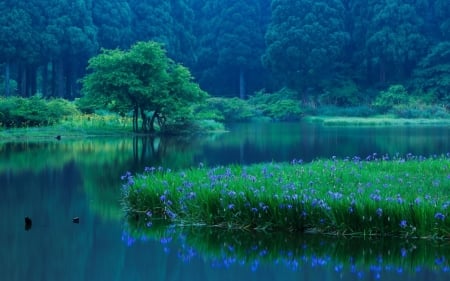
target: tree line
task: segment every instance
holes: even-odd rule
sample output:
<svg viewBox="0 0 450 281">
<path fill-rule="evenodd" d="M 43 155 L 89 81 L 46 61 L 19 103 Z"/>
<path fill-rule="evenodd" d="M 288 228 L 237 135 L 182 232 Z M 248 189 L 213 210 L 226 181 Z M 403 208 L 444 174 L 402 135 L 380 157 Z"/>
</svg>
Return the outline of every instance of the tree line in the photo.
<svg viewBox="0 0 450 281">
<path fill-rule="evenodd" d="M 45 97 L 77 98 L 80 93 L 80 79 L 86 75 L 87 61 L 103 49 L 128 49 L 137 42 L 153 40 L 163 44 L 169 57 L 189 68 L 203 89 L 213 95 L 246 98 L 257 90 L 275 91 L 287 87 L 296 91 L 299 99 L 339 105 L 352 105 L 361 103 L 370 98 L 370 89 L 381 89 L 393 84 L 402 84 L 412 91 L 426 94 L 432 102 L 449 102 L 450 78 L 450 1 L 445 0 L 212 0 L 5 0 L 0 2 L 0 36 L 1 92 L 5 95 L 17 94 L 26 97 L 38 93 Z"/>
</svg>

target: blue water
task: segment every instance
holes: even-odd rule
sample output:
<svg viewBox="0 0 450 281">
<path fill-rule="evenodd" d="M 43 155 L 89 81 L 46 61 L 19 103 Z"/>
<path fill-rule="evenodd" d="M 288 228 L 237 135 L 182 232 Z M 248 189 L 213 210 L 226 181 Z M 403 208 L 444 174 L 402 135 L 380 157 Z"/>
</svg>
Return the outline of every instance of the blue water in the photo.
<svg viewBox="0 0 450 281">
<path fill-rule="evenodd" d="M 127 171 L 140 171 L 145 166 L 162 165 L 166 167 L 181 168 L 203 163 L 213 165 L 231 163 L 249 163 L 265 161 L 288 161 L 294 158 L 309 160 L 318 157 L 365 155 L 372 153 L 410 153 L 426 155 L 450 152 L 448 141 L 450 130 L 446 127 L 386 129 L 325 128 L 299 124 L 238 126 L 231 133 L 192 140 L 153 140 L 145 145 L 140 139 L 136 144 L 132 139 L 102 138 L 82 139 L 44 140 L 37 143 L 0 143 L 0 277 L 4 280 L 223 280 L 450 280 L 448 256 L 433 247 L 411 244 L 399 247 L 392 245 L 392 254 L 385 246 L 379 260 L 367 257 L 367 263 L 352 264 L 351 260 L 364 261 L 360 255 L 377 249 L 378 241 L 353 253 L 327 253 L 328 243 L 315 255 L 314 251 L 289 257 L 289 251 L 270 251 L 272 257 L 250 258 L 245 261 L 224 249 L 215 253 L 207 242 L 203 249 L 197 243 L 189 243 L 193 234 L 178 233 L 169 239 L 162 239 L 158 236 L 130 235 L 122 215 L 120 201 L 120 175 Z M 33 219 L 32 227 L 27 232 L 23 226 L 25 215 Z M 414 255 L 428 251 L 427 262 Z M 390 256 L 404 254 L 406 258 L 394 259 L 389 263 Z M 74 217 L 81 218 L 78 224 L 71 222 Z M 222 242 L 215 240 L 214 248 Z"/>
</svg>

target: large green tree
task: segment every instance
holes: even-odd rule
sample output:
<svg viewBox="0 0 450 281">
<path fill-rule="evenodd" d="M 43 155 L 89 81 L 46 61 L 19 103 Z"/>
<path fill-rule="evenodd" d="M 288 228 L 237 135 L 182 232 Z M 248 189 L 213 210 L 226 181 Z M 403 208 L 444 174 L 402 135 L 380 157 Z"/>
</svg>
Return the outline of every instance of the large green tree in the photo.
<svg viewBox="0 0 450 281">
<path fill-rule="evenodd" d="M 402 0 L 384 0 L 372 4 L 369 9 L 368 16 L 365 48 L 366 56 L 366 61 L 368 68 L 378 78 L 374 81 L 384 83 L 398 81 L 409 77 L 414 67 L 420 59 L 428 50 L 428 40 L 422 30 L 424 23 L 417 10 L 417 7 Z"/>
<path fill-rule="evenodd" d="M 8 7 L 4 1 L 0 5 L 0 50 L 1 48 L 0 57 L 0 63 L 4 63 L 4 93 L 8 96 L 11 94 L 10 79 L 11 64 L 25 59 L 27 55 L 27 51 L 23 48 L 32 37 L 31 32 L 32 28 L 31 23 L 31 19 L 28 13 L 22 9 Z"/>
<path fill-rule="evenodd" d="M 137 123 L 140 117 L 142 121 L 142 130 L 146 132 L 154 132 L 156 123 L 163 132 L 169 124 L 178 124 L 191 118 L 190 105 L 203 100 L 207 95 L 197 84 L 192 81 L 192 77 L 188 69 L 168 58 L 161 43 L 151 42 L 140 42 L 132 46 L 129 51 L 116 50 L 105 50 L 100 54 L 90 59 L 88 69 L 92 72 L 83 79 L 83 92 L 87 100 L 107 107 L 121 114 L 133 112 L 133 127 L 136 132 L 139 128 Z"/>
<path fill-rule="evenodd" d="M 434 103 L 440 103 L 444 105 L 448 108 L 450 107 L 450 41 L 446 41 L 438 44 L 432 48 L 430 53 L 423 59 L 420 62 L 414 73 L 414 77 L 412 85 L 414 89 L 421 95 L 429 98 Z"/>
<path fill-rule="evenodd" d="M 115 48 L 127 48 L 131 45 L 133 33 L 131 25 L 133 16 L 129 3 L 125 0 L 95 0 L 93 3 L 93 21 L 98 30 L 97 38 L 98 42 L 101 47 L 110 49 Z"/>
<path fill-rule="evenodd" d="M 262 87 L 262 76 L 263 70 L 260 58 L 264 50 L 264 34 L 268 23 L 267 8 L 271 2 L 267 0 L 232 0 L 222 1 L 216 0 L 210 1 L 196 0 L 197 16 L 200 28 L 196 30 L 199 43 L 197 51 L 198 57 L 196 68 L 201 83 L 217 95 L 246 97 L 248 88 L 255 90 L 258 87 Z"/>
<path fill-rule="evenodd" d="M 349 35 L 345 28 L 345 8 L 340 0 L 300 0 L 296 1 L 286 0 L 273 0 L 272 5 L 272 19 L 266 35 L 267 48 L 263 58 L 264 64 L 282 84 L 303 93 L 307 88 L 314 87 L 321 79 L 325 79 L 332 75 L 332 71 L 337 63 L 349 39 Z"/>
</svg>

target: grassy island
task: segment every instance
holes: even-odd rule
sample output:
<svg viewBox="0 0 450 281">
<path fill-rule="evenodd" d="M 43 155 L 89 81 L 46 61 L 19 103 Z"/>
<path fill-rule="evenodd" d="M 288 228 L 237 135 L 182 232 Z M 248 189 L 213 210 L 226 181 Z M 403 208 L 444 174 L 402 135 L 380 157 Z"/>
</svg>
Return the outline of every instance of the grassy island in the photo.
<svg viewBox="0 0 450 281">
<path fill-rule="evenodd" d="M 169 169 L 149 167 L 141 174 L 135 175 L 128 173 L 124 175 L 123 198 L 124 206 L 128 215 L 137 219 L 148 221 L 149 226 L 154 220 L 164 220 L 172 224 L 269 231 L 307 232 L 356 236 L 394 236 L 415 238 L 450 239 L 450 155 L 435 156 L 427 158 L 410 155 L 393 157 L 372 155 L 364 159 L 358 158 L 316 160 L 310 163 L 304 163 L 300 160 L 294 160 L 290 163 L 270 163 L 247 166 L 236 165 L 209 169 L 201 166 L 184 171 L 173 171 Z"/>
</svg>

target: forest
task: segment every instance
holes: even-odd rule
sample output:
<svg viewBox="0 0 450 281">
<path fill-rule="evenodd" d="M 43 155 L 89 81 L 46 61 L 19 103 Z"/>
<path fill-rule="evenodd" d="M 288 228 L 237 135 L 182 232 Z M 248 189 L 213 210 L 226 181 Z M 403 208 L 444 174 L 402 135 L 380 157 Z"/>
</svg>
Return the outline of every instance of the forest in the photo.
<svg viewBox="0 0 450 281">
<path fill-rule="evenodd" d="M 14 96 L 28 97 L 38 94 L 43 97 L 54 97 L 72 100 L 80 96 L 80 81 L 87 73 L 88 60 L 105 49 L 128 49 L 137 42 L 152 40 L 163 44 L 169 57 L 189 69 L 203 90 L 215 97 L 234 97 L 246 100 L 257 92 L 273 93 L 287 88 L 294 93 L 295 99 L 307 103 L 341 106 L 355 106 L 372 102 L 380 92 L 385 91 L 391 86 L 401 86 L 400 92 L 419 97 L 425 102 L 449 107 L 450 102 L 450 1 L 445 0 L 210 0 L 5 0 L 0 2 L 0 96 Z"/>
</svg>

